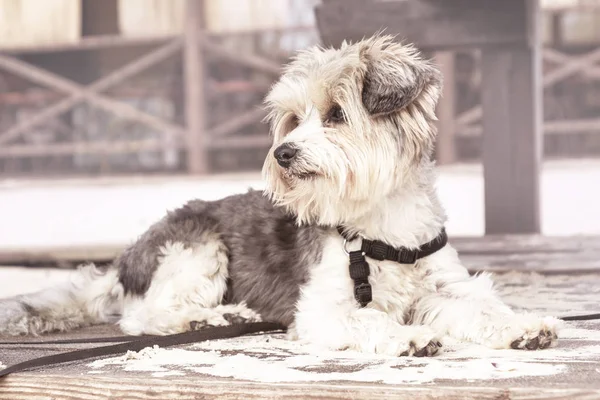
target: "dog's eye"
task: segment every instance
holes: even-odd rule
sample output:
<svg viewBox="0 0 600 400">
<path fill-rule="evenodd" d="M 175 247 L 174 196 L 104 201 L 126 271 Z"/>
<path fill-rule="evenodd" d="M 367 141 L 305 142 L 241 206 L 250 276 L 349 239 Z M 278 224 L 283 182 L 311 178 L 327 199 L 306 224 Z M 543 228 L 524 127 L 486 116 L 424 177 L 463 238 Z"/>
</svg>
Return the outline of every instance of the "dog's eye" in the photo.
<svg viewBox="0 0 600 400">
<path fill-rule="evenodd" d="M 299 126 L 300 122 L 300 121 L 297 115 L 293 114 L 290 118 L 289 121 L 290 121 L 289 123 L 291 130 L 295 129 Z"/>
<path fill-rule="evenodd" d="M 339 105 L 335 104 L 337 105 L 332 106 L 327 115 L 326 122 L 336 124 L 345 122 L 345 115 L 342 109 Z"/>
<path fill-rule="evenodd" d="M 291 114 L 286 120 L 285 125 L 285 133 L 287 134 L 291 132 L 299 126 L 300 122 L 299 118 L 295 114 Z"/>
</svg>

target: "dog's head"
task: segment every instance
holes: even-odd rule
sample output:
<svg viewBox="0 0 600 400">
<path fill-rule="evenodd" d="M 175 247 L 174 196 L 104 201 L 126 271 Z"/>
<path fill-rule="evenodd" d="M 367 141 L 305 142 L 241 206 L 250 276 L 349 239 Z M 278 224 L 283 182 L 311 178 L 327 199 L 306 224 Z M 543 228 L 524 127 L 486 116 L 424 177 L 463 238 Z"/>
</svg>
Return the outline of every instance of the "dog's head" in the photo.
<svg viewBox="0 0 600 400">
<path fill-rule="evenodd" d="M 275 202 L 286 207 L 295 214 L 300 222 L 336 225 L 357 217 L 373 204 L 401 188 L 405 179 L 410 179 L 411 168 L 431 156 L 435 138 L 435 106 L 441 90 L 441 78 L 439 72 L 428 62 L 422 59 L 414 47 L 398 43 L 388 36 L 377 36 L 352 44 L 343 43 L 340 49 L 313 48 L 299 53 L 286 68 L 283 75 L 273 87 L 266 100 L 274 142 L 263 167 L 267 190 Z"/>
</svg>

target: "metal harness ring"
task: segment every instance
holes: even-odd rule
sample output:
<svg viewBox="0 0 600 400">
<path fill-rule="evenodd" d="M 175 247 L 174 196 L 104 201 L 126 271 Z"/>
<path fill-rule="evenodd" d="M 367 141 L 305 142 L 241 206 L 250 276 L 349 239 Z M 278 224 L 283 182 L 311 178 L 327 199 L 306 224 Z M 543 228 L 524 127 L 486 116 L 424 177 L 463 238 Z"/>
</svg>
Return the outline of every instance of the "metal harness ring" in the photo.
<svg viewBox="0 0 600 400">
<path fill-rule="evenodd" d="M 343 244 L 343 250 L 345 254 L 349 256 L 350 254 L 350 253 L 347 249 L 347 245 L 349 241 L 348 239 L 344 239 Z M 367 254 L 364 252 L 362 252 L 363 256 Z M 352 241 L 354 240 L 349 240 Z"/>
</svg>

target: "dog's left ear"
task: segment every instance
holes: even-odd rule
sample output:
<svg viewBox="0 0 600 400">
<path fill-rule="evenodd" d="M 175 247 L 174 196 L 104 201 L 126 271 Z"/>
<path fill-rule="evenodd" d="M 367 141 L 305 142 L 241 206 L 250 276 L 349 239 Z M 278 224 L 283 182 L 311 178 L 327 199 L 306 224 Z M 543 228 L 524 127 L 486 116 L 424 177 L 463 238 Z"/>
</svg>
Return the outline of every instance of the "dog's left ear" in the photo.
<svg viewBox="0 0 600 400">
<path fill-rule="evenodd" d="M 415 48 L 384 40 L 371 43 L 361 50 L 360 56 L 366 67 L 366 72 L 364 76 L 362 95 L 362 101 L 367 111 L 372 115 L 384 115 L 399 111 L 415 101 L 422 94 L 424 90 L 431 89 L 428 101 L 434 102 L 431 106 L 435 107 L 441 86 L 441 74 L 433 65 L 422 59 Z"/>
</svg>

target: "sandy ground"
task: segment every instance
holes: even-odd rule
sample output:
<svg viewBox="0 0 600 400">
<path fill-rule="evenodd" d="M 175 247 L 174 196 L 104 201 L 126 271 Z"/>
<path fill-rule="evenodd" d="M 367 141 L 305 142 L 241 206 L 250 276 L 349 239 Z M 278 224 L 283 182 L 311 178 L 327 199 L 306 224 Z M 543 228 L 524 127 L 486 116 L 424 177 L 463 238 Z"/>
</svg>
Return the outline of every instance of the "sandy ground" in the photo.
<svg viewBox="0 0 600 400">
<path fill-rule="evenodd" d="M 258 173 L 231 176 L 215 176 L 208 178 L 176 177 L 123 179 L 117 178 L 94 180 L 28 181 L 0 180 L 0 250 L 7 249 L 15 250 L 57 246 L 116 245 L 120 247 L 131 242 L 153 222 L 162 217 L 166 210 L 174 208 L 193 198 L 211 200 L 246 191 L 250 187 L 263 188 Z M 575 161 L 553 161 L 544 163 L 541 193 L 543 234 L 552 235 L 600 234 L 600 160 L 579 160 Z M 455 165 L 439 168 L 438 192 L 449 216 L 447 227 L 449 233 L 455 235 L 482 235 L 484 228 L 482 168 L 477 165 Z"/>
</svg>

